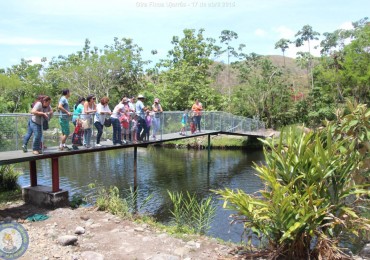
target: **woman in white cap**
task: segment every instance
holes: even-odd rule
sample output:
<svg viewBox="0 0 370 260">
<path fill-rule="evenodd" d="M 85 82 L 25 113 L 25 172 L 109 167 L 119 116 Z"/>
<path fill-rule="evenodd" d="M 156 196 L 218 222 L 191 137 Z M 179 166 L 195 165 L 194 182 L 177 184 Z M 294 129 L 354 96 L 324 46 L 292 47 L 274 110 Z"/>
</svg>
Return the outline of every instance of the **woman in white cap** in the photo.
<svg viewBox="0 0 370 260">
<path fill-rule="evenodd" d="M 156 140 L 156 135 L 160 128 L 161 117 L 163 110 L 160 104 L 160 100 L 157 98 L 155 98 L 152 107 L 152 111 L 154 112 L 153 125 L 153 139 Z"/>
</svg>

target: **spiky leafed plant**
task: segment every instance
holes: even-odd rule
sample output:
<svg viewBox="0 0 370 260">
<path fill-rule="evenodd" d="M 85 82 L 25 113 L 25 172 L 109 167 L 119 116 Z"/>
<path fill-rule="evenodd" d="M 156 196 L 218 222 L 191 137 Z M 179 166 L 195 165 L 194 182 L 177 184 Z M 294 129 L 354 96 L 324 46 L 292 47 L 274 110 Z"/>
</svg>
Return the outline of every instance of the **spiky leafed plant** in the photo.
<svg viewBox="0 0 370 260">
<path fill-rule="evenodd" d="M 277 143 L 273 140 L 261 140 L 265 145 L 265 151 L 266 165 L 255 165 L 259 177 L 265 182 L 265 189 L 254 195 L 249 195 L 240 190 L 234 191 L 229 189 L 216 191 L 225 201 L 224 206 L 238 212 L 238 218 L 243 217 L 245 228 L 268 241 L 267 246 L 271 253 L 272 258 L 297 259 L 345 259 L 346 255 L 339 249 L 340 235 L 344 231 L 357 235 L 359 230 L 370 230 L 370 221 L 360 215 L 359 205 L 357 199 L 364 195 L 370 194 L 365 185 L 357 185 L 352 178 L 355 171 L 361 164 L 361 156 L 356 149 L 358 141 L 350 136 L 343 135 L 339 138 L 333 134 L 339 129 L 336 123 L 330 123 L 320 131 L 302 134 L 292 130 L 282 133 Z"/>
</svg>

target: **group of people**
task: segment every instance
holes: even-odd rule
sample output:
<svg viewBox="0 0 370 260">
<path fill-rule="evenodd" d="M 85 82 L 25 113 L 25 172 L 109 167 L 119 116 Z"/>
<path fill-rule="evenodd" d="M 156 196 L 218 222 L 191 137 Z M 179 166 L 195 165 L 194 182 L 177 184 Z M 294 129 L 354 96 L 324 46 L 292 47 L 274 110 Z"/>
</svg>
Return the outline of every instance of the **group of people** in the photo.
<svg viewBox="0 0 370 260">
<path fill-rule="evenodd" d="M 97 105 L 96 102 L 96 96 L 91 94 L 86 97 L 79 97 L 75 105 L 72 113 L 70 109 L 68 100 L 71 94 L 69 89 L 64 89 L 58 103 L 59 118 L 59 122 L 61 129 L 61 134 L 59 148 L 60 151 L 67 150 L 78 149 L 77 145 L 73 144 L 71 148 L 66 145 L 67 138 L 70 136 L 70 129 L 69 122 L 72 115 L 72 122 L 76 128 L 81 128 L 83 132 L 83 145 L 87 148 L 91 148 L 92 127 L 94 126 L 97 131 L 95 146 L 100 147 L 102 134 L 107 121 L 110 120 L 113 130 L 113 145 L 121 145 L 130 142 L 134 143 L 150 140 L 150 132 L 152 131 L 152 140 L 157 140 L 157 133 L 160 131 L 162 107 L 158 98 L 155 98 L 152 106 L 144 106 L 145 98 L 143 95 L 137 95 L 137 102 L 135 97 L 123 97 L 119 103 L 111 111 L 108 97 L 102 97 Z M 28 123 L 28 127 L 27 134 L 24 136 L 22 148 L 24 152 L 27 152 L 27 144 L 32 134 L 34 134 L 34 140 L 32 146 L 33 153 L 37 155 L 42 153 L 42 130 L 43 124 L 48 122 L 53 114 L 53 111 L 50 105 L 51 99 L 49 96 L 40 95 L 33 105 L 31 111 L 32 115 Z M 203 107 L 197 98 L 192 108 L 191 121 L 200 133 L 201 130 L 200 121 Z M 181 133 L 185 135 L 185 128 L 188 120 L 186 111 L 186 119 L 184 114 L 181 121 L 182 126 Z"/>
</svg>

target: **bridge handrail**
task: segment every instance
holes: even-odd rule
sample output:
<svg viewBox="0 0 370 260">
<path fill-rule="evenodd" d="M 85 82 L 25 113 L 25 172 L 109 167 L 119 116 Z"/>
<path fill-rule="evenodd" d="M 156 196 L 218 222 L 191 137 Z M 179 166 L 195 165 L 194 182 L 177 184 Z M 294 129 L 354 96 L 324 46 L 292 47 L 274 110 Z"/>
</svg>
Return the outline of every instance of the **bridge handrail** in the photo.
<svg viewBox="0 0 370 260">
<path fill-rule="evenodd" d="M 256 131 L 263 129 L 265 129 L 265 124 L 257 118 L 250 118 L 233 115 L 229 113 L 221 111 L 202 111 L 201 128 L 202 131 L 219 131 L 236 133 L 234 132 L 242 133 Z M 28 113 L 6 113 L 4 114 L 0 114 L 0 151 L 4 151 L 21 150 L 22 139 L 27 130 L 28 121 L 32 114 Z M 175 133 L 179 133 L 181 128 L 181 119 L 184 111 L 164 111 L 159 118 L 161 122 L 159 132 L 157 135 L 160 139 L 163 134 Z M 55 112 L 49 123 L 50 130 L 44 131 L 44 138 L 58 140 L 60 133 L 60 127 L 58 121 L 58 119 L 62 114 Z M 108 139 L 112 139 L 112 127 L 108 128 L 104 127 L 104 131 L 103 138 Z M 74 128 L 72 123 L 70 126 L 70 132 L 73 133 Z M 188 122 L 186 129 L 189 133 L 190 129 L 190 126 Z M 93 126 L 93 137 L 96 129 Z"/>
</svg>

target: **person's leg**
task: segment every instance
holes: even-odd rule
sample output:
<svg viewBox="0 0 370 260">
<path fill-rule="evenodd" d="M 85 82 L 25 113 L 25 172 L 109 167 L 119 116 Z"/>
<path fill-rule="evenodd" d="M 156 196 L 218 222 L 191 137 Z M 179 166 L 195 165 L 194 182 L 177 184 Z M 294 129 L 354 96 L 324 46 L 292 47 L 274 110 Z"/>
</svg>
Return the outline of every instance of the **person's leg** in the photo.
<svg viewBox="0 0 370 260">
<path fill-rule="evenodd" d="M 97 131 L 96 144 L 100 144 L 101 137 L 103 132 L 103 126 L 100 122 L 96 121 L 94 124 L 95 128 L 96 126 Z"/>
<path fill-rule="evenodd" d="M 116 118 L 111 118 L 112 125 L 113 129 L 113 145 L 117 143 L 118 141 L 117 134 L 118 136 L 118 128 L 120 128 L 120 124 L 118 119 Z"/>
<path fill-rule="evenodd" d="M 41 142 L 42 132 L 41 125 L 37 125 L 36 123 L 32 122 L 30 123 L 34 133 L 34 140 L 32 146 L 33 151 L 40 151 L 42 150 L 41 146 Z"/>
<path fill-rule="evenodd" d="M 27 145 L 33 133 L 33 129 L 30 124 L 32 120 L 30 119 L 29 118 L 27 128 L 27 132 L 23 139 L 23 143 L 22 148 L 24 152 L 27 152 Z"/>
<path fill-rule="evenodd" d="M 198 122 L 197 123 L 199 132 L 201 132 L 201 117 L 199 114 L 198 118 Z"/>
<path fill-rule="evenodd" d="M 137 141 L 141 141 L 141 133 L 143 129 L 143 125 L 142 120 L 140 117 L 138 120 L 137 136 Z M 145 125 L 145 122 L 144 123 Z"/>
<path fill-rule="evenodd" d="M 68 119 L 60 118 L 59 120 L 61 128 L 62 134 L 60 140 L 61 144 L 60 145 L 61 147 L 65 147 L 66 145 L 66 141 L 70 133 L 69 128 L 69 123 Z"/>
<path fill-rule="evenodd" d="M 91 142 L 92 130 L 91 128 L 87 129 L 86 130 L 86 147 L 90 147 L 91 146 Z M 84 135 L 85 137 L 85 134 Z"/>
</svg>

